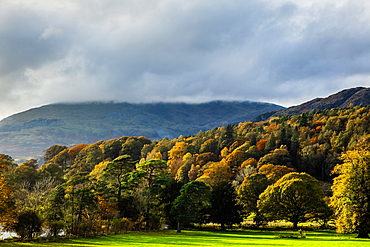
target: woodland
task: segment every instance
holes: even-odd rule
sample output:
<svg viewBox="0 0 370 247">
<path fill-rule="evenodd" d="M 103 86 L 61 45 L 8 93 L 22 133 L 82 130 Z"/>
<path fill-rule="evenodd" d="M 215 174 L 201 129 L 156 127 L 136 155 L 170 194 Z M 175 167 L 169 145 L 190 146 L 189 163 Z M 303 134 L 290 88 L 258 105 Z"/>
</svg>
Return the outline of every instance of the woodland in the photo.
<svg viewBox="0 0 370 247">
<path fill-rule="evenodd" d="M 324 228 L 333 223 L 339 233 L 357 233 L 359 237 L 367 237 L 370 225 L 370 178 L 370 106 L 352 106 L 347 108 L 336 108 L 325 110 L 315 110 L 292 116 L 281 116 L 260 122 L 246 122 L 220 127 L 191 136 L 180 136 L 174 139 L 165 138 L 156 142 L 145 137 L 122 137 L 117 139 L 103 140 L 90 144 L 79 144 L 72 147 L 53 145 L 46 150 L 44 164 L 40 166 L 34 158 L 19 165 L 7 154 L 0 154 L 0 221 L 4 230 L 16 232 L 21 238 L 32 238 L 44 233 L 53 237 L 63 234 L 67 236 L 92 236 L 144 230 L 175 229 L 180 232 L 182 228 L 213 224 L 224 230 L 228 228 L 242 226 L 247 218 L 252 221 L 255 228 L 263 228 L 268 222 L 280 220 L 290 222 L 293 228 L 298 228 L 301 223 L 314 221 Z"/>
</svg>

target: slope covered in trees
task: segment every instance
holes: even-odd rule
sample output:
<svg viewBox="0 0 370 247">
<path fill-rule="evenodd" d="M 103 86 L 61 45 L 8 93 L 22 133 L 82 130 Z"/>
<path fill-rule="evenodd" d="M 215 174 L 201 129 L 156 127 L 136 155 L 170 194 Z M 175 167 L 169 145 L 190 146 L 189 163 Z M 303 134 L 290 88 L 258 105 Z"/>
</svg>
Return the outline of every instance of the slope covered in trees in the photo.
<svg viewBox="0 0 370 247">
<path fill-rule="evenodd" d="M 70 147 L 55 145 L 47 149 L 45 156 L 45 164 L 38 168 L 35 160 L 30 160 L 19 166 L 15 165 L 10 156 L 2 155 L 2 164 L 8 168 L 3 171 L 4 184 L 14 196 L 10 202 L 5 195 L 4 200 L 15 204 L 14 221 L 8 220 L 5 225 L 9 229 L 17 230 L 20 217 L 39 217 L 44 227 L 54 234 L 63 229 L 65 233 L 74 235 L 95 234 L 105 232 L 117 232 L 133 229 L 159 229 L 164 222 L 173 228 L 186 226 L 191 223 L 220 223 L 222 227 L 242 221 L 241 215 L 252 216 L 257 226 L 272 220 L 284 219 L 292 222 L 295 227 L 306 220 L 315 220 L 325 224 L 333 215 L 327 199 L 332 196 L 330 186 L 335 176 L 332 172 L 336 165 L 342 163 L 342 154 L 370 146 L 370 106 L 357 106 L 325 110 L 316 110 L 298 115 L 277 117 L 264 122 L 242 122 L 236 125 L 228 125 L 190 136 L 183 136 L 173 139 L 165 138 L 156 142 L 145 137 L 125 137 Z M 342 202 L 338 195 L 342 188 L 337 187 L 333 199 L 339 202 L 333 204 L 333 209 Z M 219 211 L 228 210 L 227 218 L 220 218 Z M 340 214 L 340 222 L 351 215 L 347 210 L 346 215 Z M 352 223 L 346 231 L 357 230 Z M 294 200 L 299 207 L 287 206 Z M 274 204 L 274 212 L 268 209 Z M 346 172 L 337 167 L 337 172 Z M 340 229 L 346 227 L 343 223 Z"/>
<path fill-rule="evenodd" d="M 304 112 L 315 110 L 321 110 L 335 108 L 341 108 L 348 107 L 351 105 L 357 106 L 358 105 L 370 105 L 370 88 L 361 87 L 352 88 L 343 90 L 339 92 L 329 96 L 325 98 L 316 98 L 307 102 L 303 103 L 299 105 L 293 106 L 287 108 L 274 111 L 257 116 L 251 121 L 259 121 L 266 120 L 271 117 L 276 117 L 282 115 L 297 115 Z"/>
<path fill-rule="evenodd" d="M 145 136 L 154 140 L 159 140 L 165 137 L 172 138 L 177 137 L 182 134 L 191 135 L 217 127 L 247 121 L 264 112 L 284 108 L 278 105 L 255 102 L 233 102 L 216 101 L 200 104 L 172 103 L 131 104 L 127 103 L 99 103 L 51 104 L 16 114 L 0 121 L 0 152 L 9 154 L 14 158 L 31 157 L 35 158 L 50 146 L 56 144 L 69 146 L 84 143 L 90 144 L 102 139 L 106 140 L 123 136 Z"/>
</svg>

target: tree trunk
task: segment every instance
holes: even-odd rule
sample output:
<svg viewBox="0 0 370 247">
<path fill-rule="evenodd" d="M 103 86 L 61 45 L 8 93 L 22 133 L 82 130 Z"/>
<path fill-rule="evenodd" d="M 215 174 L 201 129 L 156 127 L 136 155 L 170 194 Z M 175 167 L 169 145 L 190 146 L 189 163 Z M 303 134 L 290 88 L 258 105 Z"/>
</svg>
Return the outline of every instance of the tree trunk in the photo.
<svg viewBox="0 0 370 247">
<path fill-rule="evenodd" d="M 293 224 L 293 229 L 297 229 L 298 227 L 298 221 L 294 221 L 292 222 Z"/>
<path fill-rule="evenodd" d="M 360 229 L 357 236 L 355 237 L 358 238 L 367 238 L 368 240 L 369 236 L 368 233 L 366 229 Z"/>
<path fill-rule="evenodd" d="M 177 224 L 177 233 L 181 233 L 180 223 L 178 221 Z"/>
<path fill-rule="evenodd" d="M 221 229 L 222 231 L 226 231 L 225 224 L 226 223 L 221 223 Z"/>
</svg>

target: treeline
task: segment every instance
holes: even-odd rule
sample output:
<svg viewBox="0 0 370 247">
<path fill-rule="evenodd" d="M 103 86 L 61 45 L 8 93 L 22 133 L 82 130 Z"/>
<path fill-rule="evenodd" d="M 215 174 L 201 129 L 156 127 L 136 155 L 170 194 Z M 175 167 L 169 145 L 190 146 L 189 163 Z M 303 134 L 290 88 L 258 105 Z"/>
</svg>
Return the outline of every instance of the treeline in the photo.
<svg viewBox="0 0 370 247">
<path fill-rule="evenodd" d="M 369 144 L 370 107 L 357 106 L 343 109 L 317 110 L 294 116 L 283 116 L 264 122 L 248 122 L 217 128 L 191 136 L 182 136 L 171 140 L 167 138 L 155 142 L 144 137 L 126 137 L 71 147 L 55 145 L 46 150 L 43 166 L 39 167 L 36 160 L 32 159 L 20 165 L 15 164 L 13 159 L 4 153 L 0 158 L 1 170 L 0 187 L 0 220 L 5 229 L 15 231 L 22 237 L 32 237 L 44 230 L 55 236 L 62 231 L 66 234 L 82 236 L 90 234 L 115 233 L 137 229 L 159 229 L 165 224 L 172 228 L 188 225 L 192 223 L 218 223 L 223 228 L 242 221 L 244 217 L 251 216 L 257 226 L 276 219 L 287 219 L 296 227 L 298 223 L 313 219 L 324 224 L 334 215 L 328 205 L 331 194 L 330 184 L 335 176 L 332 172 L 334 167 L 341 162 L 342 153 Z M 32 222 L 33 228 L 28 227 Z M 297 193 L 302 196 L 296 198 Z"/>
</svg>

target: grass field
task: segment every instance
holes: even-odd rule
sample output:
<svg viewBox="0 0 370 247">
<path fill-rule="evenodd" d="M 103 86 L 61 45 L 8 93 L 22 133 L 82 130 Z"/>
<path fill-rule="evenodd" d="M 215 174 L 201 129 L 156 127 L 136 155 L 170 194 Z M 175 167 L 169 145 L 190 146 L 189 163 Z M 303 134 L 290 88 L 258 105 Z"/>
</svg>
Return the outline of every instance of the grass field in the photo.
<svg viewBox="0 0 370 247">
<path fill-rule="evenodd" d="M 166 232 L 134 233 L 119 235 L 101 237 L 93 239 L 84 239 L 66 240 L 58 242 L 52 242 L 48 243 L 44 242 L 30 243 L 10 243 L 0 242 L 0 247 L 31 246 L 41 246 L 45 247 L 49 246 L 58 247 L 56 246 L 75 247 L 97 247 L 102 246 L 106 247 L 115 246 L 131 246 L 129 247 L 140 246 L 156 247 L 165 246 L 187 247 L 194 246 L 204 247 L 223 246 L 256 246 L 260 247 L 267 246 L 296 246 L 305 247 L 309 246 L 320 247 L 342 247 L 349 246 L 351 247 L 370 246 L 370 240 L 362 239 L 355 239 L 353 235 L 342 235 L 331 232 L 306 232 L 306 238 L 299 239 L 287 238 L 280 238 L 278 237 L 291 235 L 298 236 L 298 232 L 279 232 L 247 231 L 220 232 L 214 231 L 184 231 L 180 235 L 171 230 Z"/>
</svg>

